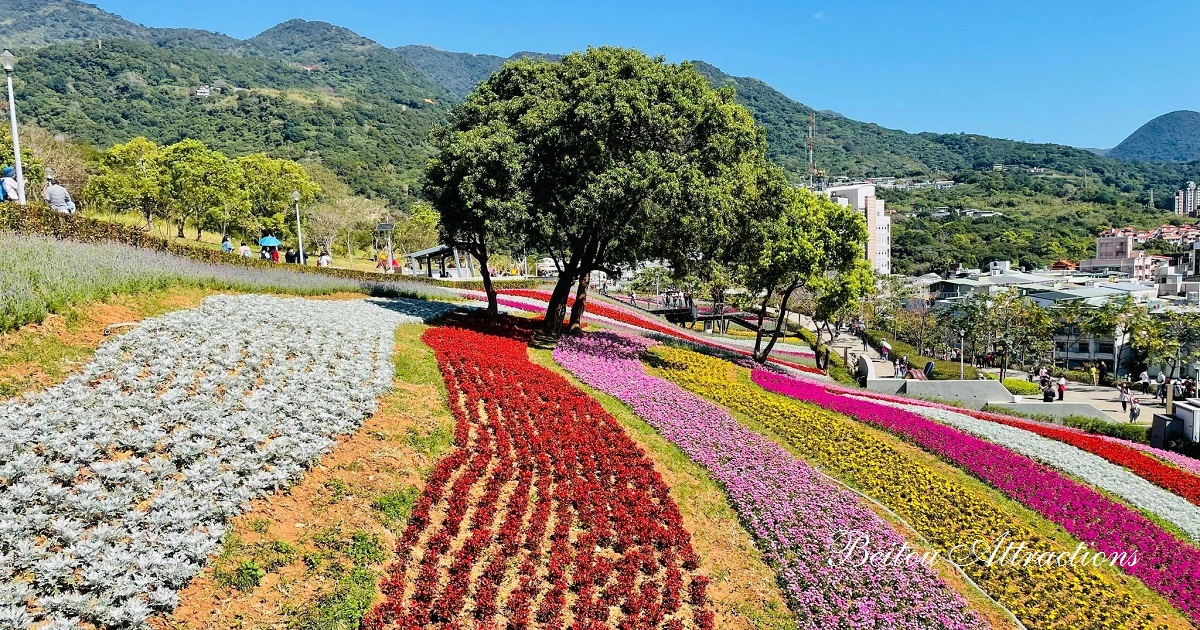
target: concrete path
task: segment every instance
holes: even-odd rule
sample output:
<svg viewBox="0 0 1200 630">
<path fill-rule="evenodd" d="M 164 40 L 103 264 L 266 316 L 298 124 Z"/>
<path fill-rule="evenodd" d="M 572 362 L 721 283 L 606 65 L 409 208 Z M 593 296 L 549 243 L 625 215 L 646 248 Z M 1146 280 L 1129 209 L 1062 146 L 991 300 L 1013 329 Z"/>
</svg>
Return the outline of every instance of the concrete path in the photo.
<svg viewBox="0 0 1200 630">
<path fill-rule="evenodd" d="M 1113 421 L 1125 423 L 1129 421 L 1128 411 L 1121 408 L 1117 389 L 1112 386 L 1095 386 L 1068 381 L 1063 401 L 1089 404 L 1108 415 Z M 1152 395 L 1143 394 L 1139 391 L 1132 391 L 1131 395 L 1139 400 L 1143 407 L 1137 424 L 1149 426 L 1155 413 L 1164 413 L 1164 405 Z M 1006 377 L 1026 380 L 1028 374 L 1023 371 L 1008 369 Z M 982 368 L 981 371 L 999 376 L 999 369 Z M 1041 402 L 1040 396 L 1022 397 L 1029 402 Z"/>
</svg>

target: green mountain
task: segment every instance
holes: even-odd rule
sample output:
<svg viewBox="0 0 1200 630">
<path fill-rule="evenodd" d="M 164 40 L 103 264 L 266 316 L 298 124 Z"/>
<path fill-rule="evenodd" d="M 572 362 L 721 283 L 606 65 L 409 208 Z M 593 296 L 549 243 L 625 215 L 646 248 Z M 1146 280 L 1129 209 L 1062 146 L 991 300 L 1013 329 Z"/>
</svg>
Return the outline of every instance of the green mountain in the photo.
<svg viewBox="0 0 1200 630">
<path fill-rule="evenodd" d="M 1143 125 L 1114 148 L 1109 151 L 1108 155 L 1119 159 L 1170 162 L 1188 162 L 1200 160 L 1200 112 L 1187 110 L 1179 110 L 1159 116 Z"/>
<path fill-rule="evenodd" d="M 425 46 L 384 47 L 343 27 L 292 19 L 244 41 L 197 29 L 149 29 L 74 0 L 8 0 L 17 7 L 0 18 L 0 47 L 12 47 L 20 57 L 16 78 L 21 118 L 101 147 L 142 135 L 164 144 L 192 136 L 233 155 L 262 151 L 286 158 L 320 160 L 337 172 L 355 191 L 406 205 L 417 188 L 430 150 L 427 137 L 452 106 L 510 58 L 558 56 L 524 52 L 507 57 L 441 51 Z M 810 113 L 816 119 L 815 163 L 833 179 L 877 176 L 950 177 L 960 183 L 949 190 L 880 191 L 897 214 L 894 230 L 896 271 L 920 272 L 960 261 L 978 265 L 1000 257 L 1031 265 L 1085 255 L 1097 230 L 1112 224 L 1157 225 L 1171 202 L 1166 193 L 1197 177 L 1197 164 L 1119 160 L 1063 145 L 1025 143 L 970 134 L 906 133 L 813 108 L 790 98 L 757 79 L 733 76 L 698 60 L 693 65 L 717 86 L 730 85 L 766 131 L 772 156 L 799 182 L 807 180 L 807 138 Z M 943 206 L 999 210 L 1005 216 L 984 221 L 937 219 L 930 210 Z M 1196 138 L 1196 112 L 1177 112 L 1150 123 L 1167 119 L 1177 145 Z M 1148 209 L 1149 190 L 1155 188 L 1158 210 Z M 213 88 L 209 97 L 196 94 L 204 84 Z"/>
<path fill-rule="evenodd" d="M 449 91 L 459 100 L 464 99 L 481 83 L 506 62 L 515 59 L 532 57 L 555 60 L 562 56 L 524 51 L 516 53 L 506 58 L 493 55 L 449 52 L 422 45 L 409 45 L 392 49 L 426 76 Z"/>
</svg>

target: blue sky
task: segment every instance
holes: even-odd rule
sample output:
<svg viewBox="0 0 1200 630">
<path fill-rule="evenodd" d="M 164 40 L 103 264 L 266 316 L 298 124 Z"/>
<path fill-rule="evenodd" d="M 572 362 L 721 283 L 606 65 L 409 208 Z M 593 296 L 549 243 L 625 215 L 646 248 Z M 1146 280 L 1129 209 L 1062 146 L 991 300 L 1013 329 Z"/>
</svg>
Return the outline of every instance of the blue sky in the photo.
<svg viewBox="0 0 1200 630">
<path fill-rule="evenodd" d="M 1179 109 L 1200 109 L 1200 0 L 1040 0 L 957 0 L 627 1 L 614 2 L 446 0 L 389 2 L 382 0 L 220 0 L 187 2 L 151 0 L 91 0 L 104 9 L 149 26 L 190 26 L 246 38 L 292 17 L 333 22 L 387 45 L 426 44 L 447 50 L 508 55 L 517 51 L 564 52 L 602 44 L 634 46 L 672 61 L 701 58 L 734 75 L 759 77 L 796 100 L 855 118 L 909 131 L 968 132 L 1015 139 L 1109 148 L 1156 115 Z"/>
</svg>

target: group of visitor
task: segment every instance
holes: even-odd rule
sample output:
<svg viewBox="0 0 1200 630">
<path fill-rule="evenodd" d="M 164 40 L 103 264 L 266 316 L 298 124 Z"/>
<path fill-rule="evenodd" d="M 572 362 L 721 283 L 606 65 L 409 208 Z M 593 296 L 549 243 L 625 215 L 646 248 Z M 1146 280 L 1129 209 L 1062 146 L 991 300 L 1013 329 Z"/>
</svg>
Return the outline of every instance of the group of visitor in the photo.
<svg viewBox="0 0 1200 630">
<path fill-rule="evenodd" d="M 69 191 L 56 178 L 47 178 L 45 187 L 42 192 L 43 201 L 53 210 L 63 214 L 75 214 L 76 206 L 70 195 Z M 16 170 L 9 165 L 0 170 L 0 201 L 16 202 L 20 200 L 21 187 L 16 178 Z"/>
<path fill-rule="evenodd" d="M 1067 381 L 1065 376 L 1060 376 L 1056 381 L 1051 374 L 1047 366 L 1041 366 L 1038 371 L 1038 381 L 1044 402 L 1063 401 L 1066 389 Z"/>
<path fill-rule="evenodd" d="M 280 262 L 279 246 L 260 246 L 259 256 L 260 260 L 276 263 Z M 311 256 L 304 256 L 303 261 L 300 252 L 290 247 L 286 247 L 283 259 L 286 264 L 307 264 Z M 322 250 L 316 261 L 318 267 L 325 268 L 332 266 L 332 258 L 328 251 Z M 237 249 L 237 255 L 244 258 L 253 258 L 252 250 L 244 240 Z M 221 252 L 231 254 L 235 251 L 228 236 L 224 236 L 221 245 Z"/>
</svg>

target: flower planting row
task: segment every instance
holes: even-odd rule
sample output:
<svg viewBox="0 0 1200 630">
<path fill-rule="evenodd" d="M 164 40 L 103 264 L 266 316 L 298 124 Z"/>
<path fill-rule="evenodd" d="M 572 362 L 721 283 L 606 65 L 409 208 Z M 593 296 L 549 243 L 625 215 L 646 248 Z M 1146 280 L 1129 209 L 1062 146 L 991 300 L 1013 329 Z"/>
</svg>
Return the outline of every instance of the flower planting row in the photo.
<svg viewBox="0 0 1200 630">
<path fill-rule="evenodd" d="M 565 337 L 554 351 L 554 359 L 586 383 L 621 400 L 702 466 L 725 487 L 731 502 L 777 572 L 779 579 L 802 628 L 979 628 L 987 626 L 927 565 L 844 565 L 828 562 L 851 533 L 865 535 L 883 547 L 900 547 L 905 541 L 882 519 L 861 504 L 858 496 L 831 482 L 776 443 L 740 425 L 727 411 L 661 378 L 646 374 L 638 357 L 654 342 L 633 336 L 605 332 Z"/>
<path fill-rule="evenodd" d="M 711 628 L 713 615 L 707 608 L 706 578 L 695 573 L 699 560 L 681 523 L 681 514 L 649 459 L 598 404 L 555 373 L 529 362 L 526 343 L 532 323 L 508 319 L 495 323 L 473 315 L 452 326 L 427 330 L 425 341 L 436 353 L 456 419 L 455 450 L 437 464 L 397 546 L 398 557 L 380 586 L 387 598 L 366 619 L 365 628 L 481 627 L 676 628 Z"/>
<path fill-rule="evenodd" d="M 1200 549 L 1180 539 L 1138 512 L 1057 471 L 1007 449 L 909 412 L 865 400 L 832 394 L 817 384 L 763 371 L 754 371 L 753 380 L 768 390 L 836 411 L 891 432 L 968 471 L 1029 508 L 1060 525 L 1067 531 L 1104 553 L 1137 553 L 1137 564 L 1119 566 L 1162 595 L 1195 621 L 1200 623 Z M 1174 505 L 1171 517 L 1180 517 L 1182 505 Z M 1155 507 L 1165 511 L 1166 507 L 1160 497 Z M 1194 522 L 1188 531 L 1196 531 Z"/>
<path fill-rule="evenodd" d="M 955 428 L 1065 472 L 1093 486 L 1123 499 L 1130 504 L 1175 525 L 1194 541 L 1200 539 L 1200 508 L 1181 497 L 1154 485 L 1130 471 L 1093 454 L 1066 443 L 1039 435 L 1023 429 L 983 420 L 947 410 L 888 402 L 873 402 L 863 398 L 858 398 L 870 405 L 881 405 L 917 414 Z"/>
<path fill-rule="evenodd" d="M 1109 436 L 1095 435 L 1075 428 L 1048 424 L 991 412 L 966 409 L 927 401 L 847 388 L 836 384 L 820 383 L 823 388 L 832 392 L 915 407 L 943 410 L 1018 428 L 1066 443 L 1128 469 L 1158 486 L 1169 490 L 1187 499 L 1194 504 L 1200 505 L 1200 460 L 1138 443 Z"/>
<path fill-rule="evenodd" d="M 0 602 L 0 626 L 74 628 L 84 621 L 102 627 L 140 627 L 152 613 L 173 609 L 177 594 L 217 547 L 227 521 L 255 496 L 286 486 L 333 443 L 333 436 L 353 431 L 374 409 L 378 395 L 390 385 L 390 356 L 395 326 L 443 313 L 450 305 L 415 301 L 312 301 L 251 296 L 209 298 L 200 308 L 151 319 L 102 347 L 82 373 L 47 391 L 0 405 Z"/>
<path fill-rule="evenodd" d="M 753 354 L 742 349 L 721 344 L 693 335 L 688 334 L 677 327 L 665 326 L 647 317 L 620 309 L 589 301 L 585 308 L 586 313 L 679 339 L 743 356 L 749 357 Z M 551 296 L 548 292 L 535 290 L 507 289 L 499 292 L 503 294 L 547 302 Z M 817 374 L 824 374 L 814 367 L 775 358 L 771 362 L 802 372 Z M 568 297 L 568 307 L 573 306 L 574 298 Z M 806 355 L 812 358 L 812 352 Z M 797 353 L 803 357 L 805 353 Z"/>
<path fill-rule="evenodd" d="M 903 518 L 930 541 L 944 558 L 952 555 L 975 581 L 1030 628 L 1151 628 L 1156 615 L 1145 603 L 1139 602 L 1114 568 L 1079 564 L 999 563 L 976 562 L 960 552 L 979 541 L 1013 540 L 1023 542 L 1031 553 L 1049 552 L 1070 554 L 1074 549 L 1052 539 L 1000 505 L 984 491 L 928 465 L 869 430 L 837 413 L 765 392 L 762 388 L 747 382 L 730 364 L 676 348 L 656 347 L 648 351 L 657 359 L 665 376 L 683 387 L 763 423 L 797 450 L 803 457 L 875 498 Z"/>
</svg>

